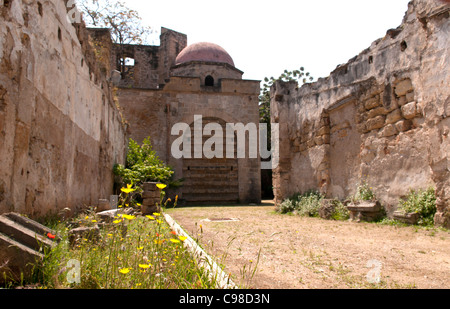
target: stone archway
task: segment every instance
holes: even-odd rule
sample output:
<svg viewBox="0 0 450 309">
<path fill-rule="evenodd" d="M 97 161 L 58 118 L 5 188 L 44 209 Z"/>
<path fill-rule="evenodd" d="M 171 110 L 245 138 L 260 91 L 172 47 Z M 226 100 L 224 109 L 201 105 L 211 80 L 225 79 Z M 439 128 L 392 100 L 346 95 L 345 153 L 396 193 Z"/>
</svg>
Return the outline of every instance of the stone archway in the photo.
<svg viewBox="0 0 450 309">
<path fill-rule="evenodd" d="M 222 129 L 223 135 L 223 156 L 219 157 L 207 158 L 203 152 L 202 158 L 194 158 L 194 123 L 190 124 L 191 130 L 191 158 L 183 158 L 183 178 L 185 179 L 183 187 L 183 197 L 187 205 L 226 204 L 233 204 L 239 202 L 239 185 L 238 160 L 236 155 L 232 158 L 226 158 L 226 147 L 227 143 L 226 134 L 226 122 L 220 118 L 212 117 L 202 118 L 203 133 L 205 126 L 212 123 L 219 124 Z M 212 136 L 204 134 L 202 138 L 202 149 L 205 144 Z M 236 152 L 236 137 L 233 146 Z"/>
</svg>

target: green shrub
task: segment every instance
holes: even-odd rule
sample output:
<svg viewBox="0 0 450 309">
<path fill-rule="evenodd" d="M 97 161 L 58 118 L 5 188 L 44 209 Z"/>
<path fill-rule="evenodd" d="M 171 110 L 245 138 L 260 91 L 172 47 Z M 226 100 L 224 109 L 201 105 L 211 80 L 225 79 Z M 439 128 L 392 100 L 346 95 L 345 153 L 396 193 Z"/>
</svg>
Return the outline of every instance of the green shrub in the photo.
<svg viewBox="0 0 450 309">
<path fill-rule="evenodd" d="M 290 213 L 294 211 L 296 206 L 296 202 L 291 200 L 292 199 L 286 199 L 279 205 L 277 210 L 282 214 Z"/>
<path fill-rule="evenodd" d="M 297 203 L 297 207 L 296 212 L 301 216 L 317 217 L 319 214 L 319 209 L 321 205 L 321 200 L 324 198 L 317 192 L 309 192 L 304 195 L 302 195 Z"/>
<path fill-rule="evenodd" d="M 348 220 L 350 217 L 350 213 L 343 203 L 338 200 L 335 200 L 334 202 L 335 208 L 333 213 L 331 217 L 334 220 Z"/>
<path fill-rule="evenodd" d="M 419 214 L 420 218 L 418 224 L 421 225 L 434 225 L 434 216 L 436 212 L 436 197 L 434 188 L 431 187 L 425 190 L 415 190 L 411 189 L 406 197 L 399 202 L 398 209 L 406 213 L 411 213 L 415 212 Z"/>
<path fill-rule="evenodd" d="M 365 201 L 371 201 L 376 199 L 376 197 L 372 189 L 369 184 L 365 181 L 363 181 L 357 188 L 355 195 L 351 197 L 352 202 Z"/>
<path fill-rule="evenodd" d="M 295 213 L 301 216 L 317 217 L 319 209 L 321 205 L 321 200 L 324 198 L 318 192 L 314 191 L 309 191 L 303 194 L 297 194 L 287 199 L 281 203 L 278 207 L 278 211 L 283 214 L 288 213 Z"/>
<path fill-rule="evenodd" d="M 126 161 L 126 165 L 116 164 L 114 167 L 114 174 L 121 177 L 123 183 L 128 184 L 139 185 L 145 182 L 158 182 L 168 184 L 170 181 L 174 173 L 172 169 L 161 161 L 153 149 L 149 138 L 146 138 L 141 146 L 130 138 Z"/>
</svg>

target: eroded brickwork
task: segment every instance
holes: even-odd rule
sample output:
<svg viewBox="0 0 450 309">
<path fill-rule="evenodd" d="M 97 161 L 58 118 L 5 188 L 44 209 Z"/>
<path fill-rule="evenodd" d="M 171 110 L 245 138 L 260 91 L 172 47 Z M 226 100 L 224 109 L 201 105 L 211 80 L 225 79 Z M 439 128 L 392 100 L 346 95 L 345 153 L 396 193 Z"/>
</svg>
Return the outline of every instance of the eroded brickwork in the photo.
<svg viewBox="0 0 450 309">
<path fill-rule="evenodd" d="M 359 183 L 364 180 L 369 183 L 390 214 L 394 211 L 400 198 L 406 195 L 409 189 L 423 189 L 429 186 L 436 187 L 438 198 L 436 224 L 450 226 L 450 210 L 449 163 L 450 143 L 448 137 L 450 128 L 449 55 L 449 5 L 438 1 L 415 0 L 410 2 L 407 13 L 400 27 L 388 31 L 385 37 L 376 41 L 367 49 L 347 63 L 338 67 L 329 77 L 320 79 L 315 83 L 298 88 L 295 83 L 276 83 L 272 89 L 272 121 L 280 124 L 280 166 L 274 173 L 275 196 L 278 203 L 293 194 L 313 189 L 319 190 L 329 197 L 344 199 L 354 193 Z"/>
<path fill-rule="evenodd" d="M 7 2 L 1 1 L 0 14 L 0 213 L 13 211 L 36 216 L 58 211 L 66 207 L 73 209 L 94 205 L 102 198 L 108 198 L 113 192 L 114 179 L 112 169 L 114 163 L 123 163 L 127 139 L 120 115 L 113 100 L 109 78 L 110 68 L 109 55 L 101 58 L 95 56 L 95 44 L 83 24 L 72 24 L 67 17 L 66 1 L 61 0 L 41 1 L 12 0 Z M 103 34 L 97 33 L 96 40 L 100 40 Z"/>
</svg>

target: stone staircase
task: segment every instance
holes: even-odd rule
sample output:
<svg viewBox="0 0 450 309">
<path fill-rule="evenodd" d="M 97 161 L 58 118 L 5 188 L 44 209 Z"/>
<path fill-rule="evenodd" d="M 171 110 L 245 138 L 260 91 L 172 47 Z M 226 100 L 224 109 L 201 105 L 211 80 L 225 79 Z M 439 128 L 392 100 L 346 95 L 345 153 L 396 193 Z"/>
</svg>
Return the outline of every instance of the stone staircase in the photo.
<svg viewBox="0 0 450 309">
<path fill-rule="evenodd" d="M 33 267 L 43 260 L 45 252 L 53 248 L 58 240 L 55 232 L 48 228 L 28 218 L 16 213 L 8 213 L 0 216 L 0 284 L 3 285 L 9 282 L 19 282 L 23 279 L 28 279 L 32 273 Z"/>
</svg>

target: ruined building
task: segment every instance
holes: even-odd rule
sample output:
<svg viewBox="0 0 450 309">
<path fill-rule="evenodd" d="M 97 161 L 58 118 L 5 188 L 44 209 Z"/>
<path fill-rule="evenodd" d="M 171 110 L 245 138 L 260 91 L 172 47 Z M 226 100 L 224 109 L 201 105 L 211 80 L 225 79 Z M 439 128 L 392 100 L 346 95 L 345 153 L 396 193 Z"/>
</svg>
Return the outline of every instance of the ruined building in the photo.
<svg viewBox="0 0 450 309">
<path fill-rule="evenodd" d="M 319 190 L 328 197 L 344 199 L 355 193 L 357 186 L 363 181 L 367 181 L 390 215 L 396 209 L 399 199 L 407 194 L 409 189 L 425 189 L 429 186 L 436 188 L 437 200 L 437 211 L 435 222 L 440 225 L 450 226 L 450 87 L 450 39 L 449 4 L 436 0 L 414 0 L 409 3 L 408 10 L 400 27 L 388 31 L 385 37 L 375 41 L 371 46 L 345 64 L 338 66 L 330 76 L 298 88 L 295 83 L 276 83 L 272 89 L 272 122 L 280 123 L 280 165 L 274 172 L 275 195 L 277 203 L 292 195 L 312 189 Z"/>
<path fill-rule="evenodd" d="M 114 101 L 110 79 L 111 69 L 107 47 L 100 58 L 92 47 L 88 31 L 82 23 L 74 24 L 67 17 L 68 9 L 64 0 L 38 1 L 0 0 L 0 213 L 13 211 L 38 217 L 51 212 L 56 213 L 67 207 L 73 209 L 96 205 L 99 199 L 108 198 L 113 192 L 114 176 L 111 170 L 115 163 L 124 163 L 128 140 L 122 118 Z"/>
<path fill-rule="evenodd" d="M 195 133 L 205 133 L 207 128 L 225 132 L 227 124 L 258 124 L 259 81 L 244 80 L 242 71 L 235 67 L 232 57 L 220 46 L 210 43 L 188 44 L 185 34 L 162 28 L 160 46 L 112 45 L 107 29 L 88 30 L 82 23 L 72 23 L 67 17 L 68 9 L 66 0 L 0 0 L 0 213 L 12 211 L 38 216 L 68 207 L 72 209 L 93 205 L 113 193 L 114 176 L 111 170 L 115 163 L 124 163 L 129 135 L 139 143 L 150 136 L 154 149 L 161 159 L 173 167 L 177 178 L 185 178 L 184 186 L 175 192 L 187 203 L 258 203 L 261 198 L 261 164 L 259 156 L 251 157 L 248 149 L 243 158 L 237 156 L 209 159 L 205 156 L 177 158 L 172 148 L 180 136 L 171 130 L 181 123 L 191 128 L 191 136 L 186 137 L 193 147 L 206 144 L 214 130 L 197 138 Z M 353 194 L 362 180 L 368 182 L 390 215 L 396 209 L 399 199 L 407 194 L 409 189 L 436 188 L 437 200 L 436 224 L 450 226 L 450 152 L 449 45 L 449 4 L 439 0 L 412 0 L 401 24 L 344 65 L 338 66 L 330 76 L 298 88 L 295 83 L 275 83 L 272 89 L 272 121 L 280 125 L 279 166 L 273 172 L 275 198 L 277 203 L 293 194 L 313 189 L 319 190 L 328 197 L 344 199 Z M 237 148 L 238 139 L 223 137 L 223 144 Z M 122 64 L 120 82 L 114 72 L 118 63 Z M 119 87 L 116 93 L 121 111 L 114 100 L 114 84 Z M 196 116 L 202 116 L 201 128 L 195 120 Z M 246 149 L 252 136 L 247 132 Z"/>
<path fill-rule="evenodd" d="M 238 138 L 226 139 L 226 124 L 259 124 L 259 103 L 260 81 L 242 80 L 243 72 L 236 68 L 232 58 L 222 47 L 212 43 L 198 43 L 187 46 L 187 36 L 162 27 L 160 46 L 145 46 L 137 45 L 115 46 L 112 63 L 119 64 L 118 54 L 130 61 L 122 75 L 117 95 L 125 117 L 129 123 L 131 138 L 141 143 L 146 137 L 150 137 L 154 149 L 161 159 L 171 166 L 175 172 L 175 177 L 184 179 L 183 186 L 176 192 L 186 204 L 249 203 L 258 203 L 261 199 L 261 165 L 259 157 L 250 158 L 248 149 L 244 158 L 239 158 L 234 153 L 232 158 L 226 156 L 226 145 L 230 145 L 237 150 Z M 208 158 L 204 156 L 194 157 L 194 143 L 204 145 L 216 132 L 205 133 L 206 125 L 211 124 L 219 125 L 223 133 L 223 157 Z M 192 156 L 180 158 L 173 155 L 172 146 L 182 133 L 171 131 L 177 123 L 184 123 L 191 126 L 191 135 L 188 139 L 191 144 Z M 193 121 L 196 115 L 202 117 L 201 127 L 196 128 Z M 202 140 L 196 140 L 194 135 L 203 133 Z M 249 139 L 247 135 L 245 147 L 249 147 Z"/>
</svg>

